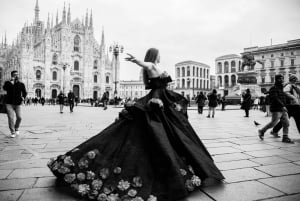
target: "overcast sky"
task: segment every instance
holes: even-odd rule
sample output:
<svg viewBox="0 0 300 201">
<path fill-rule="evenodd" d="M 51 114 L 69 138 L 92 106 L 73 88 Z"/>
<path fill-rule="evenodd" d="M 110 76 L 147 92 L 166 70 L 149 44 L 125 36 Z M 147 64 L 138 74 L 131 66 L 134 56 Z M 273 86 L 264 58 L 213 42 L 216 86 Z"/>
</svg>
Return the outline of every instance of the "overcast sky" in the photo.
<svg viewBox="0 0 300 201">
<path fill-rule="evenodd" d="M 285 43 L 289 40 L 300 38 L 300 0 L 173 0 L 76 0 L 67 0 L 66 7 L 70 3 L 72 20 L 85 16 L 86 10 L 92 10 L 95 34 L 96 38 L 100 44 L 102 27 L 104 27 L 106 43 L 107 47 L 115 42 L 123 45 L 126 52 L 131 53 L 142 60 L 147 49 L 151 47 L 159 48 L 161 55 L 161 61 L 160 68 L 166 70 L 173 76 L 175 63 L 187 60 L 192 60 L 204 63 L 210 66 L 213 74 L 215 67 L 215 58 L 226 54 L 240 54 L 245 47 L 270 45 L 272 40 L 273 44 Z M 4 36 L 6 30 L 9 43 L 14 39 L 26 21 L 32 23 L 34 16 L 34 9 L 36 0 L 0 0 L 0 37 Z M 59 19 L 61 19 L 64 0 L 39 0 L 40 17 L 46 24 L 48 13 L 53 14 L 55 19 L 57 8 L 59 13 Z M 124 61 L 122 54 L 121 67 L 121 79 L 138 79 L 140 67 Z"/>
</svg>

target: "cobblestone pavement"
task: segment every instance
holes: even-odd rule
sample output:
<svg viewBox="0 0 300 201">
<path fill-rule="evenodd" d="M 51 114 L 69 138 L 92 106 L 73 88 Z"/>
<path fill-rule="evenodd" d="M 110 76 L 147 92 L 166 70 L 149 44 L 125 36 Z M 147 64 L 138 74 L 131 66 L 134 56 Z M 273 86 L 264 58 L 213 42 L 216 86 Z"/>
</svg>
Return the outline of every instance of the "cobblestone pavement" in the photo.
<svg viewBox="0 0 300 201">
<path fill-rule="evenodd" d="M 290 137 L 296 140 L 296 144 L 284 144 L 277 138 L 272 138 L 267 132 L 264 141 L 259 140 L 257 134 L 257 127 L 253 124 L 254 119 L 264 125 L 271 119 L 264 117 L 263 112 L 250 110 L 250 118 L 244 118 L 244 113 L 240 110 L 217 111 L 215 118 L 206 118 L 207 110 L 200 116 L 195 109 L 188 110 L 191 123 L 215 160 L 217 165 L 226 178 L 223 185 L 205 187 L 193 193 L 186 201 L 248 201 L 252 200 L 281 201 L 300 201 L 300 136 L 297 131 L 293 119 L 291 122 Z M 7 116 L 0 114 L 0 201 L 56 201 L 60 200 L 69 201 L 78 200 L 65 192 L 63 187 L 55 187 L 55 178 L 48 169 L 46 165 L 49 158 L 62 154 L 99 132 L 113 121 L 121 108 L 110 108 L 105 111 L 101 108 L 96 108 L 79 106 L 74 108 L 74 113 L 70 113 L 67 107 L 64 113 L 60 115 L 58 106 L 50 106 L 23 106 L 23 120 L 20 131 L 20 136 L 13 139 L 9 137 L 9 131 L 7 125 Z"/>
</svg>

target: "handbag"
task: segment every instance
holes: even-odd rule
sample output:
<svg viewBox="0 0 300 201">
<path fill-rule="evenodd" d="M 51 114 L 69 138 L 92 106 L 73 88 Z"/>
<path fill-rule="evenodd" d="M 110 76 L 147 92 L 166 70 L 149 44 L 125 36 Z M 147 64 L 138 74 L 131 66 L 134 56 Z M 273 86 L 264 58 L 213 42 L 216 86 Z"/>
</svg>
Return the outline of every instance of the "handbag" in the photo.
<svg viewBox="0 0 300 201">
<path fill-rule="evenodd" d="M 4 96 L 0 97 L 0 113 L 5 114 L 7 113 L 5 101 L 5 94 Z"/>
</svg>

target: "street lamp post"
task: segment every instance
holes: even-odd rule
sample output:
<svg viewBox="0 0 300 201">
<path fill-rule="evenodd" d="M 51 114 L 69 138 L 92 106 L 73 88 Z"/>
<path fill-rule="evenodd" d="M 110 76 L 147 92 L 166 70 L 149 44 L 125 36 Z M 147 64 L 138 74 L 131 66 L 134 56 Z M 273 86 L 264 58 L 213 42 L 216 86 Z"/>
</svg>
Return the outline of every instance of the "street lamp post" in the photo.
<svg viewBox="0 0 300 201">
<path fill-rule="evenodd" d="M 114 58 L 115 56 L 115 76 L 114 85 L 115 83 L 114 96 L 116 97 L 118 92 L 117 91 L 117 84 L 118 82 L 117 77 L 118 73 L 117 75 L 118 61 L 118 57 L 120 53 L 123 53 L 124 47 L 122 45 L 114 44 L 115 45 L 111 45 L 109 49 L 110 51 L 111 53 L 112 51 Z"/>
<path fill-rule="evenodd" d="M 62 68 L 64 73 L 63 76 L 63 95 L 65 92 L 65 81 L 66 83 L 65 76 L 65 71 L 68 65 L 67 63 L 61 63 Z"/>
</svg>

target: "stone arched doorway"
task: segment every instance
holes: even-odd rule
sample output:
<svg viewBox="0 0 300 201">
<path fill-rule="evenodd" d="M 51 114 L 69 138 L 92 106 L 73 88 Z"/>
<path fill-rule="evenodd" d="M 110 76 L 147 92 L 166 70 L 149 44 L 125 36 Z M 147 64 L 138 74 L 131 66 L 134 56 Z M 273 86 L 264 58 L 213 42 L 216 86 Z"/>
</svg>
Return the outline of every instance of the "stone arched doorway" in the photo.
<svg viewBox="0 0 300 201">
<path fill-rule="evenodd" d="M 77 96 L 79 99 L 80 95 L 80 89 L 79 85 L 73 85 L 73 92 L 76 98 Z"/>
<path fill-rule="evenodd" d="M 51 98 L 56 98 L 57 96 L 57 90 L 56 89 L 52 89 L 51 96 Z"/>
<path fill-rule="evenodd" d="M 41 89 L 36 89 L 35 92 L 35 96 L 40 98 L 41 96 Z"/>
</svg>

